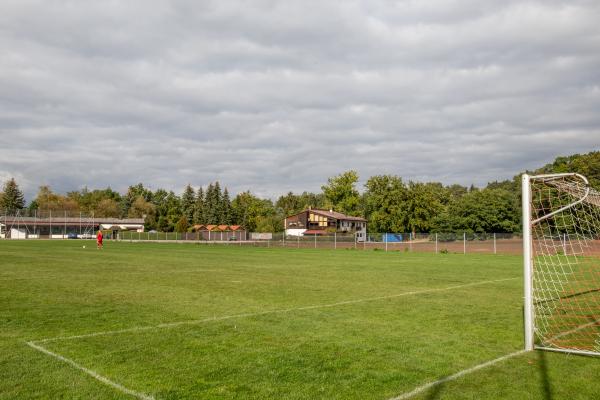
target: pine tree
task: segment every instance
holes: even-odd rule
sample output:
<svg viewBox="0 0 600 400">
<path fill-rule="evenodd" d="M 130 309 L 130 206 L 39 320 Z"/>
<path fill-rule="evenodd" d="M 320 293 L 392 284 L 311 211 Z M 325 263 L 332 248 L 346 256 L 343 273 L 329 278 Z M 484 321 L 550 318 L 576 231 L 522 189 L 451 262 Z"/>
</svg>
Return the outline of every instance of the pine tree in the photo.
<svg viewBox="0 0 600 400">
<path fill-rule="evenodd" d="M 214 184 L 210 183 L 206 191 L 205 200 L 205 211 L 204 215 L 207 224 L 223 224 L 223 211 L 222 196 L 219 182 L 215 182 Z"/>
<path fill-rule="evenodd" d="M 228 190 L 229 189 L 225 188 L 223 193 L 222 200 L 222 209 L 223 213 L 222 218 L 222 223 L 225 224 L 229 225 L 233 224 L 233 216 L 231 203 L 229 195 Z"/>
<path fill-rule="evenodd" d="M 218 224 L 223 224 L 224 212 L 223 202 L 223 198 L 218 180 L 214 185 L 213 200 L 214 208 L 213 221 L 215 221 L 211 223 Z"/>
<path fill-rule="evenodd" d="M 214 184 L 210 183 L 207 188 L 205 195 L 204 210 L 204 219 L 206 224 L 214 224 L 215 219 L 215 213 L 214 194 L 215 190 L 213 185 Z"/>
<path fill-rule="evenodd" d="M 138 183 L 137 185 L 133 186 L 129 186 L 128 190 L 125 196 L 121 197 L 121 206 L 123 215 L 129 215 L 129 210 L 133 203 L 141 196 L 145 202 L 152 202 L 152 192 L 148 189 L 144 187 L 142 183 Z"/>
<path fill-rule="evenodd" d="M 2 195 L 0 197 L 0 210 L 3 210 L 8 213 L 13 213 L 17 210 L 23 209 L 25 205 L 24 195 L 20 190 L 14 178 L 12 178 L 6 182 L 4 186 Z"/>
<path fill-rule="evenodd" d="M 205 202 L 204 193 L 202 187 L 200 187 L 197 192 L 196 199 L 194 206 L 194 211 L 193 222 L 196 224 L 206 224 L 205 215 Z"/>
<path fill-rule="evenodd" d="M 194 217 L 196 195 L 194 190 L 189 183 L 185 189 L 182 195 L 182 200 L 181 198 L 183 216 L 186 218 L 188 224 L 192 224 Z"/>
</svg>

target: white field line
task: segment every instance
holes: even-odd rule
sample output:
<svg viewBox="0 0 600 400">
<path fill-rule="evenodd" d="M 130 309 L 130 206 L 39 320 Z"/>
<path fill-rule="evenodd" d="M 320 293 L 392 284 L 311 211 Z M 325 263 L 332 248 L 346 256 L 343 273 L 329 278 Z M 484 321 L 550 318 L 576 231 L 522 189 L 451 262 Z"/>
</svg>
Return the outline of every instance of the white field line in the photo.
<svg viewBox="0 0 600 400">
<path fill-rule="evenodd" d="M 198 274 L 217 272 L 224 272 L 224 270 L 207 269 L 203 270 L 197 269 L 199 270 L 168 270 L 152 271 L 151 273 L 139 271 L 129 271 L 125 272 L 121 271 L 118 272 L 124 275 L 141 275 L 146 276 L 154 274 L 166 274 L 170 275 L 175 274 L 193 274 L 200 273 Z M 62 276 L 43 276 L 21 277 L 0 277 L 0 282 L 9 281 L 28 281 L 51 280 L 61 279 L 65 277 L 61 275 Z M 70 276 L 85 280 L 87 277 L 96 277 L 90 274 L 78 274 L 74 275 Z"/>
<path fill-rule="evenodd" d="M 205 269 L 183 270 L 174 269 L 172 270 L 163 270 L 147 272 L 148 271 L 118 271 L 119 274 L 128 275 L 140 275 L 149 276 L 155 274 L 187 274 L 211 272 L 226 272 L 225 270 L 213 269 Z M 44 276 L 38 275 L 34 276 L 28 277 L 0 277 L 0 281 L 34 280 L 51 279 L 63 279 L 65 275 L 46 275 Z M 95 277 L 95 275 L 88 273 L 83 273 L 81 274 L 75 274 L 69 275 L 79 278 Z"/>
<path fill-rule="evenodd" d="M 413 397 L 427 390 L 436 386 L 459 378 L 463 376 L 511 358 L 527 352 L 526 350 L 521 350 L 478 365 L 461 371 L 445 378 L 419 386 L 412 391 L 390 399 L 388 400 L 405 400 Z M 588 327 L 597 324 L 600 320 L 596 320 L 566 332 L 554 336 L 546 341 L 546 343 L 550 343 L 554 340 L 567 335 L 571 334 Z M 542 348 L 542 350 L 546 350 L 568 352 L 568 349 Z"/>
<path fill-rule="evenodd" d="M 84 367 L 72 360 L 61 355 L 55 353 L 33 342 L 28 342 L 26 344 L 34 349 L 70 365 L 76 369 L 81 371 L 89 375 L 95 379 L 123 393 L 137 398 L 141 400 L 155 400 L 152 396 L 132 390 L 101 375 L 94 371 Z"/>
<path fill-rule="evenodd" d="M 279 309 L 248 313 L 244 313 L 201 319 L 158 324 L 159 325 L 127 328 L 118 330 L 103 331 L 80 335 L 56 337 L 33 341 L 30 343 L 45 343 L 55 341 L 86 338 L 100 336 L 145 331 L 158 329 L 176 327 L 184 325 L 192 325 L 238 318 L 250 317 L 307 310 L 336 307 L 340 306 L 394 298 L 406 296 L 415 295 L 438 292 L 505 281 L 520 279 L 518 276 L 513 278 L 509 278 L 494 280 L 481 281 L 465 284 L 450 286 L 441 288 L 418 290 L 383 296 L 368 298 L 343 301 L 334 303 L 314 305 L 283 309 Z"/>
<path fill-rule="evenodd" d="M 526 353 L 526 350 L 521 350 L 483 363 L 467 369 L 458 372 L 454 374 L 439 380 L 428 383 L 418 387 L 411 391 L 390 399 L 388 400 L 404 400 L 409 399 L 427 390 L 439 385 L 459 378 L 466 375 L 496 364 L 513 357 Z"/>
</svg>

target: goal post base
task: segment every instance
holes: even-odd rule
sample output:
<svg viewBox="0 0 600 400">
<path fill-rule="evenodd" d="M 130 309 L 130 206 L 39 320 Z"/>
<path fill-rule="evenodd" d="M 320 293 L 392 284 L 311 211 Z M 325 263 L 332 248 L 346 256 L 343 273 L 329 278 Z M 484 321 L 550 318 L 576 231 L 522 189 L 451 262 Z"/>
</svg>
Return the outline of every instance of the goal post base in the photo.
<svg viewBox="0 0 600 400">
<path fill-rule="evenodd" d="M 600 353 L 591 351 L 571 349 L 564 349 L 548 347 L 538 346 L 534 346 L 534 350 L 548 351 L 561 353 L 581 355 L 586 356 L 595 357 L 599 357 Z"/>
</svg>

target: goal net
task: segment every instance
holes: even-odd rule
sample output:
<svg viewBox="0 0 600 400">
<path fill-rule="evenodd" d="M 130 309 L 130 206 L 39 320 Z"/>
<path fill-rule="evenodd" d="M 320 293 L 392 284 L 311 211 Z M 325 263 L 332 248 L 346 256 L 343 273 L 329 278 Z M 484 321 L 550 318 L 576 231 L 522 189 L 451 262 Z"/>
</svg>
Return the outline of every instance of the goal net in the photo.
<svg viewBox="0 0 600 400">
<path fill-rule="evenodd" d="M 525 336 L 526 347 L 595 355 L 600 355 L 600 193 L 590 187 L 586 178 L 582 175 L 569 173 L 537 176 L 523 175 L 523 205 L 525 272 Z"/>
</svg>

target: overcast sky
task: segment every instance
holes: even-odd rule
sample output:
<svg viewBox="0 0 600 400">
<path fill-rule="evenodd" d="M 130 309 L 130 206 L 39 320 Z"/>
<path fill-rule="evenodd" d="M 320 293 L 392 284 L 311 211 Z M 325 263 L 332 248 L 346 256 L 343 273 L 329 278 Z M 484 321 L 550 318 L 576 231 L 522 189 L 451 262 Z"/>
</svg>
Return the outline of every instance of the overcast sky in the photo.
<svg viewBox="0 0 600 400">
<path fill-rule="evenodd" d="M 43 183 L 60 192 L 87 187 L 123 190 L 139 181 L 154 189 L 161 187 L 180 193 L 187 182 L 199 187 L 217 179 L 235 193 L 248 189 L 261 196 L 273 197 L 288 191 L 318 190 L 328 177 L 355 168 L 363 180 L 374 174 L 397 174 L 406 179 L 482 185 L 552 161 L 557 156 L 600 149 L 600 1 L 377 1 L 100 1 L 0 0 L 0 182 L 13 175 L 30 198 Z"/>
</svg>

